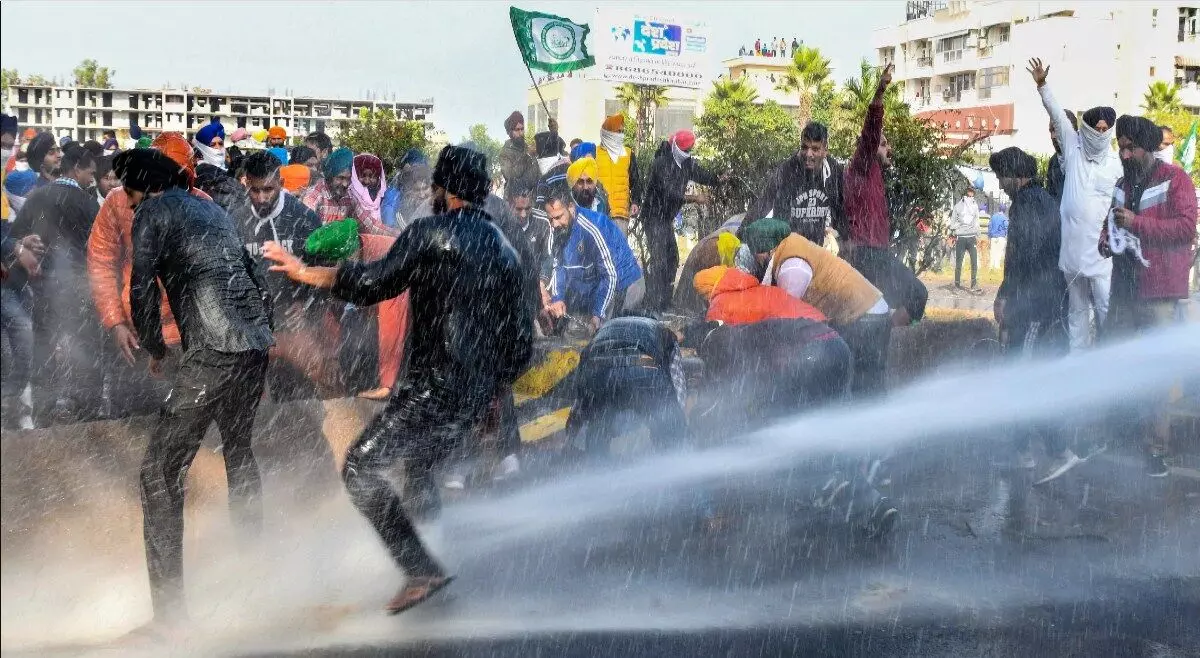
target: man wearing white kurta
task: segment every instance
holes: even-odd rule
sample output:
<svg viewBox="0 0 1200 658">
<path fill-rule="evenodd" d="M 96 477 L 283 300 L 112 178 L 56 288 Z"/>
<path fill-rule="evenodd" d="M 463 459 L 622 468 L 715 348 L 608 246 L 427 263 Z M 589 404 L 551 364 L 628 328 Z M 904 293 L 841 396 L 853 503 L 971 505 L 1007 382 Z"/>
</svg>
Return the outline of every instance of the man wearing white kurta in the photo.
<svg viewBox="0 0 1200 658">
<path fill-rule="evenodd" d="M 1056 125 L 1062 150 L 1064 181 L 1060 210 L 1062 226 L 1062 242 L 1059 265 L 1068 282 L 1068 330 L 1072 351 L 1088 347 L 1091 340 L 1091 316 L 1094 311 L 1097 327 L 1103 326 L 1108 307 L 1112 261 L 1100 255 L 1098 248 L 1100 233 L 1112 205 L 1112 194 L 1122 169 L 1118 155 L 1111 147 L 1112 137 L 1111 130 L 1117 114 L 1111 107 L 1096 107 L 1085 112 L 1078 133 L 1045 82 L 1050 67 L 1043 67 L 1041 60 L 1030 60 L 1029 70 L 1038 86 L 1039 93 L 1052 122 Z"/>
</svg>

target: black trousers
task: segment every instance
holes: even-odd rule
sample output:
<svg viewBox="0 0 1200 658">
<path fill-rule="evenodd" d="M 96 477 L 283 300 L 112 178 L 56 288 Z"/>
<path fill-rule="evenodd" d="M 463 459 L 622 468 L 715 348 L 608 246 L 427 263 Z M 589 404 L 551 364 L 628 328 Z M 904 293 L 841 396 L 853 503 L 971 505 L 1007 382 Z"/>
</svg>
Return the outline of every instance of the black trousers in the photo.
<svg viewBox="0 0 1200 658">
<path fill-rule="evenodd" d="M 73 273 L 55 273 L 35 285 L 32 307 L 33 347 L 31 379 L 33 393 L 34 417 L 39 426 L 46 426 L 54 422 L 80 422 L 94 420 L 100 416 L 103 398 L 105 334 L 95 312 L 84 275 Z"/>
<path fill-rule="evenodd" d="M 409 576 L 438 576 L 444 572 L 421 542 L 402 498 L 388 481 L 387 474 L 397 461 L 404 460 L 406 497 L 420 505 L 414 512 L 434 512 L 440 506 L 434 471 L 448 456 L 470 439 L 475 424 L 482 418 L 497 390 L 494 378 L 473 374 L 461 374 L 436 371 L 403 372 L 386 406 L 349 449 L 342 475 L 348 493 L 357 510 L 371 523 L 399 567 Z"/>
<path fill-rule="evenodd" d="M 965 254 L 969 254 L 971 262 L 971 288 L 977 287 L 978 273 L 978 259 L 977 236 L 966 236 L 956 239 L 955 248 L 955 281 L 956 285 L 961 285 L 962 268 Z"/>
<path fill-rule="evenodd" d="M 856 246 L 848 261 L 883 294 L 886 301 L 892 309 L 904 308 L 913 322 L 918 321 L 923 318 L 928 298 L 928 290 L 912 271 L 887 249 L 860 246 Z"/>
<path fill-rule="evenodd" d="M 834 327 L 849 347 L 853 358 L 853 372 L 851 386 L 851 391 L 854 398 L 863 398 L 883 394 L 886 389 L 886 373 L 892 323 L 889 314 L 868 314 L 847 325 L 838 325 Z"/>
<path fill-rule="evenodd" d="M 687 421 L 669 373 L 656 367 L 636 365 L 610 365 L 603 363 L 581 364 L 577 381 L 577 399 L 568 417 L 566 432 L 568 445 L 584 449 L 591 458 L 607 456 L 612 438 L 624 429 L 620 424 L 621 416 L 629 416 L 650 428 L 652 440 L 661 448 L 673 447 L 687 435 Z"/>
<path fill-rule="evenodd" d="M 1035 319 L 1025 318 L 1010 318 L 1003 327 L 1002 335 L 1004 352 L 1007 358 L 1015 361 L 1063 357 L 1069 353 L 1069 343 L 1064 315 L 1058 314 Z M 1054 456 L 1060 455 L 1067 446 L 1063 428 L 1052 421 L 1046 422 L 1017 424 L 1012 431 L 1014 447 L 1018 452 L 1029 451 L 1034 437 L 1041 437 L 1044 442 L 1047 454 Z"/>
<path fill-rule="evenodd" d="M 673 294 L 673 285 L 679 265 L 679 254 L 671 219 L 664 222 L 652 221 L 644 222 L 648 253 L 647 270 L 645 274 L 646 285 L 645 308 L 659 311 L 669 309 Z"/>
<path fill-rule="evenodd" d="M 183 354 L 174 376 L 172 389 L 160 412 L 158 424 L 151 437 L 141 466 L 140 483 L 144 520 L 144 539 L 155 618 L 175 617 L 184 611 L 182 546 L 185 483 L 187 472 L 210 424 L 215 421 L 220 432 L 234 520 L 241 530 L 257 533 L 262 526 L 261 479 L 251 447 L 252 427 L 264 386 L 267 352 L 222 353 L 210 350 L 193 350 Z"/>
</svg>

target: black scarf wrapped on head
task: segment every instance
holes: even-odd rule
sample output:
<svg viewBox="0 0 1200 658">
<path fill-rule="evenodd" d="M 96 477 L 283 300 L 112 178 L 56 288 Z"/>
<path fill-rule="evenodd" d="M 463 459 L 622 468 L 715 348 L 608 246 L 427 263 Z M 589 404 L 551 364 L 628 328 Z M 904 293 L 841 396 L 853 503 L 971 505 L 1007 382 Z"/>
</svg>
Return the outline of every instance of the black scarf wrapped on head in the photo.
<svg viewBox="0 0 1200 658">
<path fill-rule="evenodd" d="M 1016 147 L 1008 147 L 991 155 L 989 159 L 989 165 L 998 178 L 1037 178 L 1037 163 L 1035 158 Z"/>
<path fill-rule="evenodd" d="M 432 183 L 444 189 L 449 193 L 469 203 L 476 204 L 482 203 L 488 196 L 491 185 L 486 157 L 481 153 L 465 148 L 448 145 L 442 149 L 432 175 Z"/>
<path fill-rule="evenodd" d="M 1130 140 L 1136 146 L 1140 147 L 1149 152 L 1157 151 L 1162 141 L 1162 130 L 1157 124 L 1143 117 L 1128 115 L 1122 115 L 1116 122 L 1116 133 L 1118 138 L 1124 137 Z"/>
<path fill-rule="evenodd" d="M 113 161 L 113 168 L 125 187 L 147 193 L 160 192 L 175 187 L 188 189 L 190 178 L 188 171 L 166 155 L 155 149 L 134 149 L 117 154 Z"/>
<path fill-rule="evenodd" d="M 1095 130 L 1099 121 L 1103 119 L 1111 129 L 1118 116 L 1113 108 L 1105 106 L 1098 106 L 1085 111 L 1083 115 L 1083 122 Z"/>
</svg>

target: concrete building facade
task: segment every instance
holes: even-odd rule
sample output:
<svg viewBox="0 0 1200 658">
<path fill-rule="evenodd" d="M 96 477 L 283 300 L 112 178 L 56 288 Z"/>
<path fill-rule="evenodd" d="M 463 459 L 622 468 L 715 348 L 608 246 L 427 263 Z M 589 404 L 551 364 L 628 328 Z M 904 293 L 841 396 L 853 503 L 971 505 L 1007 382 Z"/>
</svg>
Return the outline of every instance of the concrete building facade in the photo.
<svg viewBox="0 0 1200 658">
<path fill-rule="evenodd" d="M 50 132 L 59 137 L 68 136 L 76 140 L 100 139 L 105 130 L 126 131 L 134 122 L 149 134 L 171 131 L 189 134 L 217 118 L 231 131 L 240 126 L 252 131 L 279 125 L 287 129 L 290 137 L 321 130 L 335 137 L 341 122 L 358 120 L 360 110 L 392 110 L 398 117 L 409 120 L 428 121 L 433 107 L 433 99 L 409 102 L 227 93 L 201 89 L 100 89 L 66 86 L 11 84 L 4 102 L 8 112 L 16 116 L 21 126 Z"/>
<path fill-rule="evenodd" d="M 942 123 L 949 144 L 983 137 L 982 149 L 996 150 L 1014 145 L 1031 152 L 1049 152 L 1048 119 L 1025 65 L 1030 58 L 1039 57 L 1050 66 L 1049 84 L 1064 107 L 1079 110 L 1098 105 L 1110 105 L 1120 113 L 1142 114 L 1143 95 L 1151 82 L 1158 80 L 1181 84 L 1180 99 L 1193 112 L 1200 111 L 1200 42 L 1197 38 L 1197 2 L 1079 2 L 1044 0 L 924 0 L 907 2 L 905 21 L 873 32 L 878 64 L 895 63 L 895 80 L 904 84 L 904 98 L 916 114 Z"/>
</svg>

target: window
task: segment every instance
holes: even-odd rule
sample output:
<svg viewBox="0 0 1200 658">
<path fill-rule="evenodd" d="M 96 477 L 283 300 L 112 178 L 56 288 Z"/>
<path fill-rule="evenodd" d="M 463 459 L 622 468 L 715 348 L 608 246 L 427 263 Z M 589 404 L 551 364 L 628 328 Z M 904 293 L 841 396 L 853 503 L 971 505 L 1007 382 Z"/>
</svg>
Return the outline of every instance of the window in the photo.
<svg viewBox="0 0 1200 658">
<path fill-rule="evenodd" d="M 954 37 L 939 39 L 937 43 L 936 53 L 942 53 L 944 62 L 950 62 L 962 60 L 962 52 L 965 46 L 966 40 L 966 35 L 959 35 Z"/>
<path fill-rule="evenodd" d="M 534 133 L 548 130 L 548 118 L 546 111 L 540 103 L 528 106 L 527 120 L 526 127 L 527 133 L 532 129 Z M 546 105 L 551 116 L 558 116 L 558 99 L 547 101 Z"/>
<path fill-rule="evenodd" d="M 1192 7 L 1180 7 L 1178 11 L 1178 42 L 1195 42 L 1197 39 L 1197 34 L 1198 24 L 1197 15 L 1200 11 L 1196 8 Z"/>
<path fill-rule="evenodd" d="M 1009 82 L 1009 67 L 991 67 L 979 70 L 978 83 L 979 89 L 1008 86 Z"/>
</svg>

